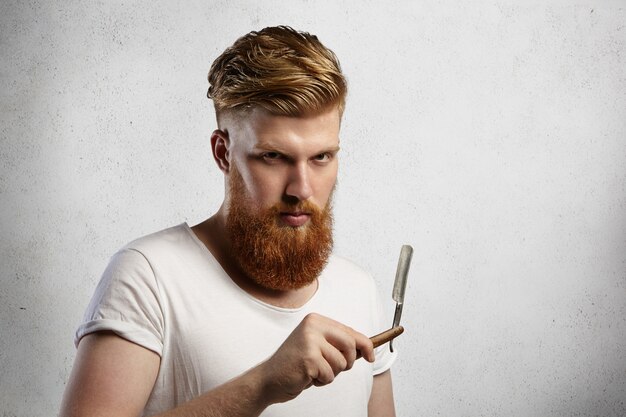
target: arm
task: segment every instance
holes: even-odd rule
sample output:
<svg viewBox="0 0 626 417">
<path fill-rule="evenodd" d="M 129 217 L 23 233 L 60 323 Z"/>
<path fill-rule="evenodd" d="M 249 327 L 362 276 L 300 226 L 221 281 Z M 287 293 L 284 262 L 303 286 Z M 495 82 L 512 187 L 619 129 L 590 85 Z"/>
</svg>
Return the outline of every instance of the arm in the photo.
<svg viewBox="0 0 626 417">
<path fill-rule="evenodd" d="M 114 416 L 119 417 L 140 415 L 147 401 L 157 376 L 160 359 L 157 354 L 111 333 L 104 332 L 87 335 L 80 343 L 76 360 L 65 395 L 60 414 L 61 417 L 98 416 Z M 247 373 L 175 409 L 163 414 L 163 416 L 253 416 L 258 415 L 269 404 L 265 404 L 261 373 L 255 368 Z"/>
<path fill-rule="evenodd" d="M 313 385 L 320 386 L 331 383 L 340 372 L 350 369 L 356 359 L 356 349 L 360 350 L 368 361 L 374 361 L 373 343 L 366 336 L 330 319 L 317 315 L 308 315 L 269 359 L 241 375 L 179 407 L 159 415 L 159 417 L 191 416 L 195 417 L 244 416 L 258 416 L 269 404 L 288 401 L 296 397 L 305 389 Z M 150 394 L 158 373 L 159 357 L 155 353 L 112 334 L 92 334 L 84 338 L 79 344 L 78 353 L 62 406 L 60 417 L 103 416 L 129 417 L 140 415 Z"/>
<path fill-rule="evenodd" d="M 392 386 L 391 371 L 387 371 L 374 377 L 373 385 L 368 406 L 368 417 L 395 417 L 395 410 Z"/>
<path fill-rule="evenodd" d="M 59 417 L 96 416 L 139 416 L 149 396 L 157 376 L 160 359 L 156 353 L 123 339 L 111 332 L 99 332 L 85 336 L 79 344 L 76 358 L 64 396 Z"/>
</svg>

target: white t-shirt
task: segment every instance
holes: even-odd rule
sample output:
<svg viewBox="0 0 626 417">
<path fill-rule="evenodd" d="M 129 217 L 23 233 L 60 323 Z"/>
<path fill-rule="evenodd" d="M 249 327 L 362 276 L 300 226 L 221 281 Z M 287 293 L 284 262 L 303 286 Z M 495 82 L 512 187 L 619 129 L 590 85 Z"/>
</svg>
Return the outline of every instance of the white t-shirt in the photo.
<svg viewBox="0 0 626 417">
<path fill-rule="evenodd" d="M 134 241 L 114 255 L 97 288 L 75 337 L 75 345 L 88 333 L 107 330 L 159 354 L 161 358 L 159 373 L 144 412 L 145 416 L 171 409 L 243 373 L 271 356 L 306 315 L 315 312 L 343 323 L 369 336 L 379 333 L 389 327 L 383 316 L 378 294 L 371 276 L 349 261 L 333 255 L 319 278 L 319 289 L 306 304 L 296 309 L 279 308 L 257 300 L 235 284 L 186 223 Z M 396 356 L 384 345 L 376 350 L 376 360 L 373 365 L 362 359 L 357 361 L 352 369 L 342 373 L 329 386 L 309 388 L 292 401 L 268 407 L 261 416 L 343 416 L 366 416 L 373 376 L 389 369 Z"/>
</svg>

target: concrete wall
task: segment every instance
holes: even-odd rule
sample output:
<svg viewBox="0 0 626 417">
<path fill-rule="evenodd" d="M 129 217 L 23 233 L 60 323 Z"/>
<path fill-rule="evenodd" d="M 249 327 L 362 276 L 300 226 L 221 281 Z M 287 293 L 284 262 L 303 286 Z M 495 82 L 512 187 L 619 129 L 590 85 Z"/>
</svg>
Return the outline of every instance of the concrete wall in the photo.
<svg viewBox="0 0 626 417">
<path fill-rule="evenodd" d="M 215 210 L 222 198 L 222 179 L 209 156 L 209 135 L 215 124 L 206 92 L 206 74 L 212 60 L 239 35 L 269 25 L 286 24 L 315 33 L 340 56 L 352 87 L 342 133 L 342 165 L 336 207 L 337 251 L 361 263 L 374 273 L 392 315 L 391 288 L 400 245 L 409 242 L 416 248 L 403 319 L 407 332 L 395 343 L 401 355 L 393 371 L 398 416 L 623 416 L 626 412 L 626 13 L 622 1 L 502 2 L 414 1 L 277 1 L 103 2 L 3 1 L 0 5 L 0 316 L 0 408 L 3 416 L 49 416 L 55 414 L 74 358 L 73 332 L 110 255 L 126 241 L 183 221 L 195 224 Z"/>
</svg>

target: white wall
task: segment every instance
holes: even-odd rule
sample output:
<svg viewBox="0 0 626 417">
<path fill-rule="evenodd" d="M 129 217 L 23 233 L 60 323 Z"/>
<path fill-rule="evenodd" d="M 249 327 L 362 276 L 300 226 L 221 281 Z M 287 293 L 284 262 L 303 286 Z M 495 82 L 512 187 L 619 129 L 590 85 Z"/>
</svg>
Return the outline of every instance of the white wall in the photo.
<svg viewBox="0 0 626 417">
<path fill-rule="evenodd" d="M 402 356 L 393 370 L 398 416 L 617 416 L 626 414 L 626 7 L 622 1 L 525 2 L 479 1 L 314 2 L 306 1 L 121 2 L 45 1 L 3 1 L 0 6 L 0 257 L 0 403 L 3 416 L 49 416 L 55 414 L 74 358 L 73 332 L 110 254 L 132 238 L 181 222 L 197 223 L 217 208 L 222 196 L 222 180 L 209 155 L 209 135 L 214 126 L 212 110 L 206 96 L 206 74 L 213 59 L 240 34 L 269 25 L 286 24 L 315 33 L 339 55 L 352 87 L 342 133 L 342 165 L 336 207 L 337 251 L 361 263 L 375 274 L 392 315 L 391 288 L 400 245 L 409 242 L 416 248 L 403 320 L 407 332 L 395 343 Z"/>
</svg>

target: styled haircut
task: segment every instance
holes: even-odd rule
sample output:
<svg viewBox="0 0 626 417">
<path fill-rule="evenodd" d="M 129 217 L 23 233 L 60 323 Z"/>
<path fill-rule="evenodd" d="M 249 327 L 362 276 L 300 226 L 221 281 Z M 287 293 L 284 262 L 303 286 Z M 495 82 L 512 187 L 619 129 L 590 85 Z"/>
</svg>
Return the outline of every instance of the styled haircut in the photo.
<svg viewBox="0 0 626 417">
<path fill-rule="evenodd" d="M 341 115 L 344 109 L 347 90 L 347 82 L 341 71 L 339 61 L 333 52 L 322 44 L 315 35 L 295 30 L 287 26 L 278 26 L 250 32 L 240 38 L 214 61 L 208 74 L 209 88 L 207 96 L 213 100 L 217 116 L 226 112 L 247 110 L 259 107 L 274 115 L 295 117 L 318 113 L 331 106 L 337 106 Z"/>
</svg>

